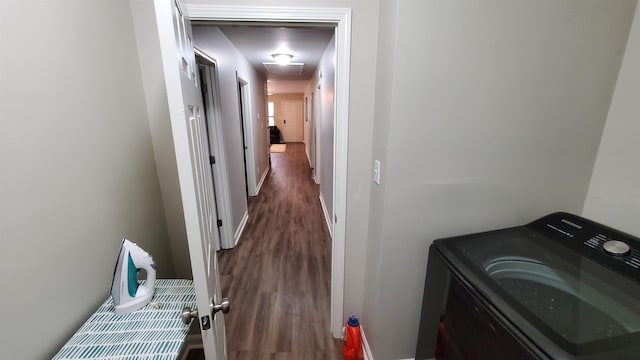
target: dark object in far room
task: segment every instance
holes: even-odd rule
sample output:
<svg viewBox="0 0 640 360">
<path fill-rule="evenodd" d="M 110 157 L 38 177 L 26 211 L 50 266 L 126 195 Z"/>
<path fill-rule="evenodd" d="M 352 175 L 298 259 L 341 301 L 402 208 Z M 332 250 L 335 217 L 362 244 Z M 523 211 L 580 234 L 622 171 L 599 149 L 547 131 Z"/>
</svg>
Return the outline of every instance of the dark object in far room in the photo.
<svg viewBox="0 0 640 360">
<path fill-rule="evenodd" d="M 277 126 L 269 126 L 270 140 L 270 144 L 277 144 L 282 143 L 281 133 Z"/>
</svg>

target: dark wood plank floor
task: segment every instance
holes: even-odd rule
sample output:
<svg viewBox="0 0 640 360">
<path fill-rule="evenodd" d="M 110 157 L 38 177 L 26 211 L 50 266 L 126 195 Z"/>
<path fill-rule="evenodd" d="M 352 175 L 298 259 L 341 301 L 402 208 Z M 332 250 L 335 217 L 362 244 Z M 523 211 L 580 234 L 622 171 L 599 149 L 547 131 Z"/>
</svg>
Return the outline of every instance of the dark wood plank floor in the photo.
<svg viewBox="0 0 640 360">
<path fill-rule="evenodd" d="M 232 311 L 225 318 L 229 359 L 342 359 L 339 342 L 331 336 L 329 329 L 330 299 L 331 242 L 319 201 L 319 189 L 310 176 L 310 169 L 302 143 L 288 143 L 284 153 L 271 153 L 272 168 L 263 185 L 259 195 L 249 200 L 249 220 L 237 247 L 219 252 L 219 265 L 223 295 L 231 299 Z"/>
</svg>

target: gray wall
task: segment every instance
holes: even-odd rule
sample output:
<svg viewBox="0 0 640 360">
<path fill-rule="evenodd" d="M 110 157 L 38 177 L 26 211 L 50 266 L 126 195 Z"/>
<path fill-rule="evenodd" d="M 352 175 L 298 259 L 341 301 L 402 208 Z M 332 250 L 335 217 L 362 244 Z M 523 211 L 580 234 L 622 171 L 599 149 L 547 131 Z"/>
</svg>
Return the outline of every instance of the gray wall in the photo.
<svg viewBox="0 0 640 360">
<path fill-rule="evenodd" d="M 309 82 L 305 95 L 311 102 L 311 93 L 318 93 L 317 85 L 320 84 L 320 90 L 319 98 L 322 103 L 318 112 L 322 114 L 320 119 L 314 119 L 316 128 L 320 135 L 320 177 L 319 181 L 320 187 L 320 193 L 325 204 L 329 220 L 333 224 L 333 197 L 334 193 L 333 184 L 333 176 L 334 156 L 333 152 L 334 138 L 334 124 L 335 120 L 334 109 L 335 67 L 335 37 L 332 37 L 324 52 L 312 79 Z M 307 131 L 312 130 L 305 124 Z"/>
<path fill-rule="evenodd" d="M 595 220 L 620 229 L 636 236 L 640 236 L 640 223 L 637 218 L 640 211 L 640 169 L 638 165 L 640 158 L 640 122 L 638 118 L 640 111 L 640 104 L 637 99 L 640 92 L 640 7 L 636 8 L 634 22 L 621 68 L 605 127 L 584 208 L 584 215 Z"/>
<path fill-rule="evenodd" d="M 251 87 L 252 117 L 253 125 L 254 157 L 255 165 L 256 187 L 260 187 L 260 181 L 269 169 L 270 143 L 268 126 L 267 107 L 266 79 L 255 71 L 252 76 L 253 82 Z"/>
<path fill-rule="evenodd" d="M 34 1 L 0 1 L 0 31 L 3 47 L 0 57 L 0 106 L 3 114 L 0 123 L 0 199 L 0 230 L 2 246 L 0 253 L 0 286 L 2 293 L 0 346 L 3 359 L 44 359 L 52 356 L 108 296 L 121 238 L 125 236 L 139 244 L 155 258 L 159 277 L 174 276 L 142 85 L 129 1 L 68 1 L 52 2 Z"/>
<path fill-rule="evenodd" d="M 266 80 L 259 74 L 255 70 L 246 59 L 217 27 L 207 26 L 193 26 L 194 45 L 217 61 L 218 69 L 223 137 L 226 154 L 232 214 L 232 225 L 235 232 L 247 210 L 247 199 L 245 189 L 245 179 L 242 138 L 236 72 L 248 78 L 251 94 L 251 117 L 249 121 L 253 122 L 255 145 L 255 156 L 257 168 L 256 179 L 256 184 L 268 165 L 268 155 L 266 141 L 266 109 L 264 87 Z"/>
<path fill-rule="evenodd" d="M 329 42 L 318 66 L 319 71 L 322 76 L 320 80 L 321 85 L 322 117 L 320 126 L 321 156 L 321 169 L 320 192 L 323 198 L 330 219 L 333 223 L 333 197 L 334 193 L 333 184 L 333 175 L 334 156 L 333 152 L 334 134 L 334 98 L 335 76 L 335 36 Z"/>
<path fill-rule="evenodd" d="M 387 187 L 386 175 L 387 155 L 389 139 L 388 134 L 390 125 L 393 76 L 395 72 L 393 68 L 396 50 L 396 28 L 398 19 L 397 2 L 393 1 L 380 1 L 380 16 L 379 25 L 378 50 L 376 74 L 376 88 L 373 144 L 374 142 L 372 158 L 381 161 L 381 184 L 372 184 L 371 193 L 371 202 L 369 210 L 370 222 L 366 255 L 366 273 L 362 315 L 363 319 L 362 326 L 370 346 L 377 346 L 383 343 L 383 336 L 387 336 L 382 330 L 386 325 L 377 313 L 381 307 L 380 300 L 381 256 L 383 236 L 383 227 L 385 199 L 384 195 Z M 384 83 L 388 86 L 378 86 Z M 373 165 L 371 159 L 368 164 Z M 377 351 L 374 347 L 371 351 Z"/>
<path fill-rule="evenodd" d="M 269 136 L 266 98 L 267 100 L 266 85 L 266 78 L 255 70 L 238 50 L 237 54 L 241 56 L 237 63 L 238 68 L 241 73 L 249 77 L 250 85 L 251 119 L 248 120 L 252 123 L 253 133 L 253 151 L 255 170 L 255 180 L 256 188 L 254 192 L 256 195 L 258 188 L 261 179 L 269 169 Z"/>
<path fill-rule="evenodd" d="M 618 72 L 636 1 L 615 1 L 513 2 L 504 0 L 482 1 L 407 1 L 381 1 L 380 42 L 389 48 L 380 50 L 376 89 L 375 139 L 383 139 L 374 149 L 374 154 L 383 158 L 383 186 L 372 189 L 371 225 L 381 223 L 376 233 L 370 231 L 367 268 L 365 320 L 376 318 L 377 323 L 365 328 L 376 359 L 412 358 L 415 349 L 428 246 L 434 238 L 521 224 L 549 212 L 562 210 L 578 213 L 582 210 L 598 146 Z M 391 302 L 398 311 L 387 311 Z M 386 20 L 395 13 L 397 20 Z"/>
</svg>

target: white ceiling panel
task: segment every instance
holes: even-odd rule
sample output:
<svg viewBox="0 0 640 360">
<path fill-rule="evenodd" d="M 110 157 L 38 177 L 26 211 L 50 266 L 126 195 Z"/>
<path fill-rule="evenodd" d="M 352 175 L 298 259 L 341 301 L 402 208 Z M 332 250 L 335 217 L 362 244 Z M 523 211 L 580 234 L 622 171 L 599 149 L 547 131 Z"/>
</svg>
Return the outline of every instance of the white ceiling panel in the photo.
<svg viewBox="0 0 640 360">
<path fill-rule="evenodd" d="M 299 77 L 303 74 L 304 64 L 300 63 L 290 63 L 286 65 L 282 65 L 277 63 L 262 63 L 267 70 L 269 74 L 276 76 L 289 77 L 289 76 L 294 77 Z"/>
</svg>

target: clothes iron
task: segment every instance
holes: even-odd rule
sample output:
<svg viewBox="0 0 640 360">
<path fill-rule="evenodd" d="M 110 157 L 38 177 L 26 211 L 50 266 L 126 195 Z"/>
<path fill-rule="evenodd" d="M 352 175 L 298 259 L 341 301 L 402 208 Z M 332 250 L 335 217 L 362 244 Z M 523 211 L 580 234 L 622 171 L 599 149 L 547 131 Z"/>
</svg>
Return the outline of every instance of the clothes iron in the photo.
<svg viewBox="0 0 640 360">
<path fill-rule="evenodd" d="M 134 243 L 126 239 L 123 239 L 121 249 L 114 272 L 111 293 L 114 302 L 116 314 L 127 314 L 143 307 L 150 302 L 154 294 L 156 277 L 155 264 L 152 258 L 149 254 Z M 141 286 L 138 282 L 137 276 L 140 269 L 144 269 L 147 274 L 146 282 Z"/>
</svg>

